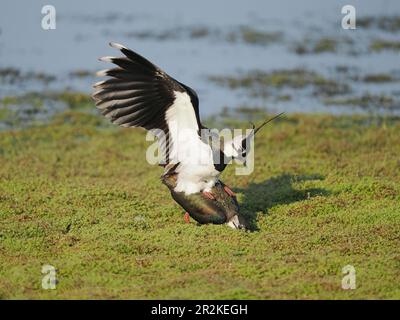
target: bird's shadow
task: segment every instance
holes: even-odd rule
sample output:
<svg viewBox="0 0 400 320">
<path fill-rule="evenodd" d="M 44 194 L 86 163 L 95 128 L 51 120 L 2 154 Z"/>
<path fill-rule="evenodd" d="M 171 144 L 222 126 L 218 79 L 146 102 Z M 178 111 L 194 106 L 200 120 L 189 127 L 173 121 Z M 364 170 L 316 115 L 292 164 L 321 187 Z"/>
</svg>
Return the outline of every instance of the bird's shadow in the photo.
<svg viewBox="0 0 400 320">
<path fill-rule="evenodd" d="M 311 180 L 324 180 L 323 176 L 317 174 L 307 175 L 303 175 L 281 174 L 281 175 L 268 179 L 260 183 L 252 183 L 246 188 L 235 188 L 233 191 L 244 194 L 240 202 L 240 208 L 241 214 L 246 221 L 247 229 L 250 231 L 258 231 L 259 229 L 256 222 L 257 212 L 261 212 L 264 214 L 268 214 L 268 210 L 276 205 L 287 204 L 303 200 L 319 195 L 325 196 L 329 194 L 327 190 L 319 188 L 313 188 L 298 190 L 293 187 L 293 183 Z"/>
</svg>

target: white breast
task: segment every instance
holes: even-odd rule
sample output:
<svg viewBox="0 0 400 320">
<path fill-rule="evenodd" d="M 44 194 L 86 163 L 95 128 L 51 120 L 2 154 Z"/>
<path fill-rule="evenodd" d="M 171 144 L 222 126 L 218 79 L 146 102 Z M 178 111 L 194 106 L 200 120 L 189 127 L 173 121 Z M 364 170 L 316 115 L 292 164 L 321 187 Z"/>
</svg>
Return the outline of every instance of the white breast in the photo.
<svg viewBox="0 0 400 320">
<path fill-rule="evenodd" d="M 175 191 L 189 194 L 204 191 L 210 191 L 217 179 L 219 172 L 214 169 L 213 156 L 210 146 L 202 141 L 197 133 L 199 129 L 194 111 L 189 95 L 185 92 L 175 92 L 175 100 L 172 106 L 167 110 L 166 117 L 172 143 L 169 154 L 170 160 L 176 163 L 181 163 L 177 169 L 178 175 Z"/>
</svg>

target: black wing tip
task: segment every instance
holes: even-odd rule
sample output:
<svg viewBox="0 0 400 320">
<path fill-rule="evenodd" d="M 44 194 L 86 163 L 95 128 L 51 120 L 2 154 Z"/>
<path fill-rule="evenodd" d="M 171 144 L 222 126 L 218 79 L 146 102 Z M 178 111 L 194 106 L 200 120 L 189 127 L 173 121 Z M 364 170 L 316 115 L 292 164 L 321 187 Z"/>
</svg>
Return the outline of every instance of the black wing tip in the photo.
<svg viewBox="0 0 400 320">
<path fill-rule="evenodd" d="M 119 43 L 115 42 L 110 42 L 109 45 L 113 48 L 120 50 L 127 58 L 141 66 L 146 68 L 150 71 L 154 72 L 157 71 L 161 72 L 161 69 L 160 69 L 155 65 L 147 59 L 138 53 L 127 47 Z"/>
<path fill-rule="evenodd" d="M 138 56 L 139 56 L 144 59 L 144 58 L 140 56 L 140 55 L 136 53 L 132 50 L 125 46 L 119 43 L 115 42 L 109 42 L 109 44 L 111 47 L 121 51 L 125 56 L 130 57 L 133 55 Z"/>
</svg>

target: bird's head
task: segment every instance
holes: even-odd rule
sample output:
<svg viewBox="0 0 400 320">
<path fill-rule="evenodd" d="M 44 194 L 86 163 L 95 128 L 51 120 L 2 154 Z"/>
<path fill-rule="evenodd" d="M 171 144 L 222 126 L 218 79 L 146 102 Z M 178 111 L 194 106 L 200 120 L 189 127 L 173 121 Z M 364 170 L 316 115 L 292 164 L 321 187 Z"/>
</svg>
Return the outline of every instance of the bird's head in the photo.
<svg viewBox="0 0 400 320">
<path fill-rule="evenodd" d="M 247 148 L 250 147 L 251 137 L 250 133 L 248 136 L 240 135 L 235 136 L 232 140 L 226 142 L 224 146 L 224 153 L 227 157 L 232 158 L 238 159 L 245 158 L 247 153 Z"/>
<path fill-rule="evenodd" d="M 245 163 L 246 158 L 249 153 L 254 137 L 258 131 L 268 123 L 282 115 L 285 112 L 283 112 L 263 122 L 261 125 L 256 128 L 252 122 L 252 128 L 246 136 L 241 134 L 236 136 L 231 140 L 225 143 L 223 152 L 228 158 L 232 158 L 237 159 Z"/>
</svg>

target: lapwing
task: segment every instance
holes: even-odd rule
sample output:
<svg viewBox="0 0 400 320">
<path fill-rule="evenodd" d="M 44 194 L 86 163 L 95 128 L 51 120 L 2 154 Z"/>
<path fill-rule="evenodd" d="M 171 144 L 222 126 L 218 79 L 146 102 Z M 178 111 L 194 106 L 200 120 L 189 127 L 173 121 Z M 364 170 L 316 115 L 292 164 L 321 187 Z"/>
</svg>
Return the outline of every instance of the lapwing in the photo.
<svg viewBox="0 0 400 320">
<path fill-rule="evenodd" d="M 100 61 L 112 63 L 116 65 L 112 68 L 97 72 L 97 76 L 109 78 L 94 84 L 95 91 L 92 96 L 95 100 L 96 106 L 104 116 L 110 119 L 112 123 L 125 127 L 140 127 L 153 132 L 158 139 L 162 157 L 161 165 L 165 168 L 163 176 L 176 175 L 176 185 L 173 191 L 188 196 L 196 193 L 200 193 L 209 200 L 216 200 L 211 190 L 219 180 L 219 176 L 229 162 L 233 159 L 245 159 L 249 150 L 251 138 L 259 129 L 272 119 L 266 121 L 258 128 L 253 127 L 252 133 L 246 136 L 238 136 L 217 146 L 203 132 L 209 132 L 206 127 L 200 121 L 198 96 L 193 89 L 173 78 L 147 59 L 124 46 L 111 41 L 110 46 L 119 50 L 124 55 L 119 57 L 101 57 Z M 227 186 L 223 184 L 223 188 L 230 197 L 235 197 L 234 192 Z"/>
</svg>

